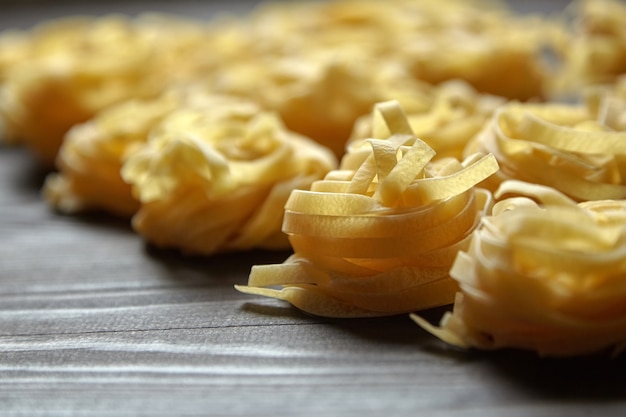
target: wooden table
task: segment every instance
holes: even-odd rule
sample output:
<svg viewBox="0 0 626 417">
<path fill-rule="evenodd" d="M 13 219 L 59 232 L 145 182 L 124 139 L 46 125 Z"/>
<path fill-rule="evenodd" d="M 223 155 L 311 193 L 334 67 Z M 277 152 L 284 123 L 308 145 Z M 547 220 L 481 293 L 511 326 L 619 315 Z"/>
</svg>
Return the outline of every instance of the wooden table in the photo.
<svg viewBox="0 0 626 417">
<path fill-rule="evenodd" d="M 455 351 L 427 334 L 405 316 L 363 320 L 326 320 L 307 316 L 281 302 L 244 295 L 233 290 L 233 284 L 245 283 L 251 264 L 282 262 L 287 253 L 257 252 L 191 259 L 149 247 L 123 221 L 97 214 L 75 217 L 60 215 L 49 210 L 39 194 L 44 174 L 25 150 L 0 146 L 0 416 L 237 416 L 555 416 L 626 416 L 626 359 L 593 358 L 558 360 L 540 359 L 529 353 L 507 351 L 487 353 Z M 23 6 L 14 6 L 0 18 L 4 29 L 10 24 L 21 25 L 69 10 L 60 6 L 43 7 L 29 14 Z M 434 320 L 442 313 L 441 309 L 427 313 Z M 202 4 L 189 2 L 187 12 Z"/>
</svg>

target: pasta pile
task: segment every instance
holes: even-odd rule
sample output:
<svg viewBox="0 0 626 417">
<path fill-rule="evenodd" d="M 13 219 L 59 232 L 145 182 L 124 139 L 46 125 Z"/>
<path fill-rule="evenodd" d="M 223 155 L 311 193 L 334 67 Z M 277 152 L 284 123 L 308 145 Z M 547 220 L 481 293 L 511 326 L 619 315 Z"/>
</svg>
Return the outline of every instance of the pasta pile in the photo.
<svg viewBox="0 0 626 417">
<path fill-rule="evenodd" d="M 355 66 L 351 59 L 330 57 L 304 57 L 273 57 L 271 63 L 261 60 L 257 63 L 244 62 L 233 66 L 225 73 L 217 76 L 214 89 L 220 93 L 249 98 L 257 102 L 264 108 L 276 111 L 289 129 L 314 139 L 340 156 L 345 152 L 345 143 L 350 134 L 354 121 L 371 110 L 372 105 L 385 97 L 386 86 L 390 83 L 380 79 L 377 71 L 369 67 Z M 258 80 L 263 80 L 260 86 Z"/>
<path fill-rule="evenodd" d="M 67 134 L 56 161 L 59 172 L 48 175 L 43 188 L 44 196 L 50 205 L 65 213 L 74 213 L 90 210 L 104 210 L 123 217 L 131 217 L 139 208 L 140 202 L 132 196 L 131 186 L 122 179 L 120 171 L 128 153 L 146 143 L 150 131 L 167 115 L 183 104 L 184 99 L 179 91 L 173 91 L 152 99 L 134 99 L 110 106 L 100 112 L 93 118 L 81 124 L 74 125 Z"/>
<path fill-rule="evenodd" d="M 500 200 L 494 206 L 492 215 L 483 219 L 483 224 L 474 234 L 469 249 L 460 253 L 450 272 L 461 288 L 454 305 L 454 311 L 444 316 L 439 327 L 435 327 L 416 315 L 412 316 L 417 323 L 445 341 L 457 346 L 490 349 L 508 347 L 534 350 L 544 356 L 570 356 L 594 353 L 612 348 L 616 354 L 626 345 L 626 200 L 603 200 L 577 203 L 553 188 L 514 181 L 503 182 L 496 195 Z"/>
<path fill-rule="evenodd" d="M 437 328 L 414 313 L 413 318 L 419 325 L 450 344 L 461 347 L 486 349 L 515 348 L 532 350 L 543 356 L 572 356 L 590 354 L 613 349 L 614 354 L 620 353 L 626 345 L 626 293 L 624 289 L 626 237 L 626 191 L 624 157 L 626 138 L 626 76 L 611 85 L 597 86 L 586 91 L 586 103 L 578 105 L 509 103 L 496 110 L 492 119 L 467 147 L 465 153 L 492 151 L 501 166 L 498 172 L 480 184 L 495 192 L 497 203 L 473 234 L 469 249 L 460 251 L 449 273 L 461 286 L 451 313 L 446 313 Z"/>
<path fill-rule="evenodd" d="M 93 118 L 72 127 L 66 136 L 57 158 L 58 173 L 52 173 L 47 176 L 43 189 L 45 197 L 49 204 L 61 212 L 70 214 L 90 210 L 104 210 L 122 217 L 132 217 L 140 207 L 140 202 L 132 195 L 131 185 L 124 181 L 121 175 L 121 170 L 129 154 L 146 145 L 151 132 L 171 113 L 182 108 L 201 108 L 209 112 L 218 111 L 211 109 L 226 105 L 244 104 L 258 110 L 250 101 L 242 98 L 207 93 L 202 84 L 184 84 L 170 89 L 160 95 L 147 99 L 133 99 L 112 105 L 101 111 Z"/>
<path fill-rule="evenodd" d="M 276 112 L 287 129 L 310 138 L 342 157 L 357 120 L 370 113 L 374 103 L 395 99 L 416 118 L 414 129 L 435 147 L 440 156 L 460 155 L 459 147 L 492 111 L 497 99 L 486 99 L 465 82 L 482 84 L 475 78 L 483 72 L 472 67 L 489 58 L 491 68 L 525 84 L 522 96 L 512 92 L 498 92 L 520 98 L 543 96 L 544 70 L 537 56 L 541 29 L 529 30 L 533 22 L 516 18 L 495 3 L 452 1 L 443 6 L 438 2 L 341 0 L 337 1 L 265 4 L 246 16 L 217 19 L 209 24 L 159 15 L 141 15 L 136 18 L 109 16 L 102 18 L 68 18 L 38 26 L 31 31 L 9 32 L 0 35 L 0 112 L 6 140 L 26 143 L 46 166 L 54 163 L 59 172 L 49 175 L 43 192 L 50 205 L 66 214 L 89 210 L 104 210 L 124 217 L 134 216 L 144 205 L 120 173 L 130 153 L 145 146 L 151 133 L 173 109 L 191 107 L 181 90 L 192 90 L 200 96 L 226 96 L 255 103 L 262 112 Z M 440 50 L 421 50 L 425 40 L 439 38 L 454 39 L 447 48 L 464 59 L 449 61 L 439 56 Z M 415 63 L 424 57 L 441 63 L 436 81 Z M 458 36 L 474 39 L 481 47 L 464 48 L 465 42 L 456 42 Z M 500 33 L 505 30 L 524 42 L 505 43 Z M 507 67 L 512 53 L 525 59 L 513 69 Z M 438 87 L 429 84 L 451 78 L 467 79 Z M 181 239 L 169 239 L 170 246 Z"/>
<path fill-rule="evenodd" d="M 284 249 L 289 247 L 286 237 L 280 231 L 282 209 L 292 189 L 305 188 L 336 166 L 336 159 L 330 151 L 307 138 L 286 130 L 275 113 L 261 111 L 255 103 L 234 101 L 226 98 L 206 101 L 194 106 L 182 107 L 170 113 L 151 131 L 147 144 L 130 152 L 121 169 L 122 178 L 132 186 L 134 196 L 140 201 L 141 206 L 133 218 L 133 228 L 155 246 L 177 248 L 186 253 L 207 255 L 217 252 L 258 248 Z"/>
<path fill-rule="evenodd" d="M 331 317 L 359 317 L 398 314 L 451 303 L 457 288 L 447 273 L 457 252 L 465 247 L 471 233 L 490 206 L 490 194 L 472 189 L 474 185 L 499 169 L 491 156 L 469 158 L 462 163 L 452 158 L 430 163 L 435 151 L 415 136 L 398 102 L 387 102 L 376 105 L 374 129 L 382 130 L 381 122 L 390 135 L 383 139 L 367 139 L 351 145 L 338 170 L 330 172 L 324 180 L 313 184 L 310 191 L 298 190 L 292 192 L 286 205 L 283 226 L 295 253 L 281 265 L 253 266 L 247 286 L 236 286 L 239 291 L 283 299 L 309 313 Z"/>
</svg>

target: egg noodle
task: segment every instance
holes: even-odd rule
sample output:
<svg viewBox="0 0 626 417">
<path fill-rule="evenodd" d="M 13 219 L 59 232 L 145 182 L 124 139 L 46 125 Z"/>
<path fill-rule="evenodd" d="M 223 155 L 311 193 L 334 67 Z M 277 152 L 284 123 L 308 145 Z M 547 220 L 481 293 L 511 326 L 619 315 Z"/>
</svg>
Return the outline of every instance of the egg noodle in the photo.
<svg viewBox="0 0 626 417">
<path fill-rule="evenodd" d="M 626 345 L 626 200 L 602 200 L 577 203 L 553 188 L 511 180 L 503 183 L 495 195 L 499 200 L 494 206 L 492 214 L 484 218 L 480 227 L 474 232 L 469 249 L 460 252 L 449 273 L 458 282 L 461 290 L 457 295 L 452 313 L 446 313 L 436 328 L 418 315 L 411 315 L 418 324 L 443 340 L 456 346 L 492 349 L 507 347 L 533 350 L 544 356 L 567 356 L 587 354 L 611 348 L 618 354 Z"/>
<path fill-rule="evenodd" d="M 430 163 L 436 152 L 413 134 L 409 123 L 398 102 L 386 102 L 376 105 L 373 129 L 381 131 L 381 122 L 391 135 L 384 139 L 367 139 L 352 143 L 338 170 L 330 172 L 324 180 L 313 183 L 310 190 L 294 190 L 285 206 L 283 228 L 295 253 L 281 265 L 253 266 L 247 286 L 236 286 L 239 291 L 282 299 L 309 313 L 333 317 L 352 317 L 397 314 L 451 303 L 457 288 L 447 273 L 458 250 L 466 247 L 470 235 L 490 206 L 491 194 L 472 188 L 475 184 L 497 171 L 497 163 L 492 156 L 468 158 L 462 163 L 452 158 Z"/>
</svg>

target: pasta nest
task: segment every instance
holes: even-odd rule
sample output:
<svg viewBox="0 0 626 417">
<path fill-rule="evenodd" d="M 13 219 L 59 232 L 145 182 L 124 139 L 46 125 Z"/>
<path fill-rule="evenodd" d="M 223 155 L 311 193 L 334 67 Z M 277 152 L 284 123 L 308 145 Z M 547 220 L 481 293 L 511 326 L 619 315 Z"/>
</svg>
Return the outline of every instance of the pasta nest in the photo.
<svg viewBox="0 0 626 417">
<path fill-rule="evenodd" d="M 626 200 L 607 200 L 578 203 L 552 188 L 512 180 L 504 182 L 496 194 L 497 199 L 509 195 L 495 204 L 492 215 L 484 218 L 482 224 L 474 233 L 469 249 L 460 253 L 451 270 L 451 276 L 458 281 L 461 290 L 455 301 L 453 313 L 446 313 L 437 328 L 414 314 L 416 322 L 449 344 L 465 348 L 473 347 L 481 349 L 516 348 L 532 350 L 543 356 L 568 356 L 588 354 L 614 348 L 617 354 L 626 344 Z"/>
<path fill-rule="evenodd" d="M 7 56 L 0 96 L 0 116 L 3 121 L 6 136 L 9 141 L 23 142 L 32 149 L 41 162 L 48 166 L 52 165 L 65 134 L 74 125 L 85 121 L 107 106 L 131 98 L 151 97 L 161 92 L 164 85 L 189 78 L 205 67 L 201 60 L 190 59 L 183 61 L 191 64 L 181 64 L 181 57 L 186 55 L 206 37 L 202 27 L 193 23 L 157 15 L 147 15 L 134 19 L 113 15 L 102 18 L 67 18 L 41 25 L 28 34 L 17 34 L 6 40 L 3 55 Z M 12 56 L 21 58 L 8 60 Z"/>
<path fill-rule="evenodd" d="M 614 87 L 606 87 L 590 92 L 588 103 L 572 105 L 554 103 L 538 104 L 512 102 L 500 107 L 478 135 L 471 140 L 464 152 L 470 154 L 477 152 L 490 152 L 496 157 L 500 165 L 500 172 L 481 185 L 493 192 L 503 180 L 514 179 L 553 187 L 578 201 L 626 198 L 626 96 Z"/>
<path fill-rule="evenodd" d="M 152 130 L 147 143 L 129 154 L 121 170 L 123 179 L 132 185 L 134 196 L 142 203 L 132 222 L 134 229 L 155 246 L 178 248 L 185 253 L 202 254 L 256 248 L 286 249 L 290 245 L 280 230 L 284 205 L 291 190 L 295 188 L 308 188 L 312 182 L 323 177 L 326 173 L 336 167 L 336 159 L 329 150 L 306 138 L 285 129 L 280 120 L 274 113 L 261 111 L 257 105 L 244 101 L 182 108 L 168 115 Z"/>
<path fill-rule="evenodd" d="M 132 196 L 130 185 L 123 180 L 120 173 L 123 163 L 129 152 L 145 144 L 152 129 L 170 113 L 179 108 L 190 106 L 189 99 L 182 90 L 176 89 L 150 99 L 131 99 L 109 106 L 84 123 L 74 125 L 65 136 L 56 160 L 58 172 L 49 174 L 45 182 L 43 190 L 44 197 L 51 206 L 64 213 L 73 213 L 90 210 L 104 210 L 123 217 L 131 217 L 138 209 L 141 203 Z M 206 100 L 212 99 L 216 105 L 228 99 L 221 97 L 211 97 L 207 96 Z"/>
<path fill-rule="evenodd" d="M 457 288 L 448 271 L 457 252 L 467 245 L 469 236 L 490 207 L 491 194 L 472 187 L 499 168 L 493 156 L 467 158 L 463 163 L 451 158 L 430 162 L 436 152 L 413 134 L 406 116 L 396 101 L 378 103 L 375 109 L 374 126 L 383 123 L 391 134 L 385 139 L 367 139 L 352 143 L 338 170 L 332 171 L 323 180 L 314 182 L 310 190 L 294 190 L 286 203 L 283 230 L 288 236 L 295 253 L 281 265 L 262 265 L 253 267 L 247 285 L 235 286 L 242 292 L 282 299 L 309 313 L 331 317 L 355 317 L 397 314 L 451 303 Z"/>
<path fill-rule="evenodd" d="M 222 73 L 216 76 L 213 88 L 220 93 L 245 97 L 255 101 L 264 108 L 278 113 L 285 124 L 291 130 L 311 138 L 330 149 L 339 157 L 345 152 L 345 146 L 355 120 L 370 111 L 373 105 L 382 98 L 383 87 L 379 85 L 373 73 L 358 66 L 355 68 L 351 60 L 325 53 L 315 56 L 308 55 L 288 57 L 266 57 L 253 62 L 244 62 L 232 65 Z"/>
</svg>

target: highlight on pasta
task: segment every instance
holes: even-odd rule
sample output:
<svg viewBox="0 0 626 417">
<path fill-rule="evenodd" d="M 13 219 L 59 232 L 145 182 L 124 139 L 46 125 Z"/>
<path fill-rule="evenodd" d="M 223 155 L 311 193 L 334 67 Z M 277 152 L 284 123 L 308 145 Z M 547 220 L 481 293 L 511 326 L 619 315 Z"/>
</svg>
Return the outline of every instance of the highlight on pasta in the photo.
<svg viewBox="0 0 626 417">
<path fill-rule="evenodd" d="M 550 187 L 507 180 L 499 188 L 492 214 L 484 218 L 480 227 L 475 231 L 469 249 L 460 252 L 449 273 L 459 283 L 460 291 L 455 300 L 453 312 L 446 313 L 437 327 L 417 315 L 411 315 L 419 325 L 446 342 L 459 347 L 485 349 L 514 348 L 532 350 L 543 356 L 569 356 L 590 354 L 610 350 L 617 355 L 626 345 L 626 289 L 624 278 L 626 271 L 626 200 L 603 200 L 578 203 Z"/>
<path fill-rule="evenodd" d="M 391 101 L 377 104 L 373 129 L 380 131 L 379 122 L 390 132 L 387 138 L 362 140 L 352 143 L 338 170 L 332 171 L 322 180 L 313 183 L 310 190 L 294 190 L 285 206 L 283 228 L 295 253 L 282 264 L 256 266 L 252 268 L 247 285 L 235 286 L 239 291 L 286 300 L 305 312 L 328 317 L 365 317 L 404 313 L 451 303 L 457 288 L 448 271 L 456 253 L 467 245 L 469 237 L 491 205 L 491 194 L 474 188 L 475 184 L 497 171 L 498 165 L 490 155 L 471 157 L 462 162 L 452 158 L 431 162 L 435 151 L 415 136 L 399 103 Z"/>
</svg>

